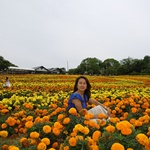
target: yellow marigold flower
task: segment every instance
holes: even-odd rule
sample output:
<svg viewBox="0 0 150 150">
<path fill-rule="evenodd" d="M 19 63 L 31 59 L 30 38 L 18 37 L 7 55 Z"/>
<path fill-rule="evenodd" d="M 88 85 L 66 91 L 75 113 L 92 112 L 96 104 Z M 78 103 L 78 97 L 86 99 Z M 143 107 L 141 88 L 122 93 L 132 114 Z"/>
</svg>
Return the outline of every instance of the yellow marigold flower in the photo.
<svg viewBox="0 0 150 150">
<path fill-rule="evenodd" d="M 69 142 L 70 146 L 76 146 L 77 143 L 76 138 L 72 137 L 69 139 Z"/>
<path fill-rule="evenodd" d="M 115 131 L 115 127 L 111 125 L 109 125 L 106 127 L 106 131 L 112 133 Z"/>
<path fill-rule="evenodd" d="M 83 130 L 83 132 L 86 136 L 89 132 L 89 128 L 88 127 L 84 127 Z"/>
<path fill-rule="evenodd" d="M 118 143 L 114 143 L 111 147 L 111 150 L 125 150 L 124 146 L 122 144 Z"/>
<path fill-rule="evenodd" d="M 51 144 L 50 143 L 50 139 L 48 138 L 44 138 L 40 141 L 46 144 L 47 145 Z"/>
<path fill-rule="evenodd" d="M 80 124 L 76 124 L 75 127 L 75 129 L 79 130 L 84 127 Z"/>
<path fill-rule="evenodd" d="M 42 142 L 38 144 L 37 149 L 38 150 L 46 150 L 47 147 L 45 143 Z"/>
<path fill-rule="evenodd" d="M 70 122 L 70 118 L 69 117 L 66 117 L 65 119 L 64 117 L 63 124 L 68 124 Z"/>
<path fill-rule="evenodd" d="M 51 127 L 49 125 L 45 125 L 44 127 L 43 125 L 43 129 L 44 133 L 48 134 L 49 133 L 51 132 Z"/>
<path fill-rule="evenodd" d="M 30 137 L 34 139 L 37 138 L 39 138 L 39 133 L 35 131 L 30 133 Z"/>
<path fill-rule="evenodd" d="M 33 126 L 33 122 L 31 121 L 27 121 L 25 124 L 26 129 L 27 128 L 31 128 Z"/>
<path fill-rule="evenodd" d="M 21 150 L 17 147 L 12 145 L 8 147 L 8 150 Z"/>
<path fill-rule="evenodd" d="M 145 134 L 141 133 L 137 135 L 136 138 L 136 139 L 141 145 L 146 146 L 149 144 L 149 140 L 147 136 Z"/>
<path fill-rule="evenodd" d="M 77 110 L 74 108 L 70 108 L 69 110 L 69 114 L 74 115 L 78 114 L 77 113 Z"/>
<path fill-rule="evenodd" d="M 131 148 L 127 148 L 127 150 L 134 150 Z"/>
<path fill-rule="evenodd" d="M 8 136 L 8 132 L 4 130 L 2 131 L 0 131 L 0 136 L 4 138 L 6 138 Z"/>
<path fill-rule="evenodd" d="M 101 136 L 101 132 L 97 130 L 93 133 L 92 138 L 94 141 L 98 141 L 99 137 Z"/>
</svg>

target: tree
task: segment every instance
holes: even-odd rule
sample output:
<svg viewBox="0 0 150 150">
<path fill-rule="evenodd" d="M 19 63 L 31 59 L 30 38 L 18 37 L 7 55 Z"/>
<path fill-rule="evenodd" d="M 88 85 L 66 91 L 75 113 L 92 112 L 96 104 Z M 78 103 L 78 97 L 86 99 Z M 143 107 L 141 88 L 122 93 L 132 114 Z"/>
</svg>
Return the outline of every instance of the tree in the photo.
<svg viewBox="0 0 150 150">
<path fill-rule="evenodd" d="M 13 66 L 17 66 L 13 64 L 7 60 L 5 60 L 1 55 L 0 57 L 0 71 L 4 71 L 8 69 L 8 67 Z"/>
<path fill-rule="evenodd" d="M 142 63 L 142 68 L 141 72 L 146 74 L 150 74 L 150 56 L 145 56 L 142 62 L 143 64 Z"/>
<path fill-rule="evenodd" d="M 132 71 L 132 67 L 134 60 L 132 58 L 128 57 L 129 58 L 126 58 L 120 61 L 121 66 L 119 67 L 118 72 L 119 74 L 124 75 L 130 74 L 133 70 Z"/>
<path fill-rule="evenodd" d="M 103 74 L 106 75 L 117 75 L 118 73 L 118 69 L 120 65 L 119 61 L 116 60 L 112 58 L 108 58 L 110 59 L 107 59 L 102 63 L 103 67 L 102 66 L 103 70 Z"/>
<path fill-rule="evenodd" d="M 77 69 L 80 70 L 80 73 L 84 74 L 88 74 L 91 75 L 98 74 L 96 75 L 100 74 L 100 68 L 102 65 L 102 61 L 98 60 L 100 59 L 94 58 L 88 58 L 84 59 L 78 67 Z"/>
</svg>

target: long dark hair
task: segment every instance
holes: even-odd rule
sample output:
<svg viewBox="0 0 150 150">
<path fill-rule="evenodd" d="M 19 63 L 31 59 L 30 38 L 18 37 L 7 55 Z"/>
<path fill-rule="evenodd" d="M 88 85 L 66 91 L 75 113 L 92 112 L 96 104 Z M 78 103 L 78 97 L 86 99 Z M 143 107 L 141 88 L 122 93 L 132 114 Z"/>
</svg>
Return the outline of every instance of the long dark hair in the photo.
<svg viewBox="0 0 150 150">
<path fill-rule="evenodd" d="M 83 78 L 84 79 L 85 79 L 87 86 L 87 88 L 84 93 L 85 94 L 87 95 L 88 99 L 88 101 L 91 95 L 91 85 L 88 79 L 84 76 L 80 76 L 76 79 L 73 92 L 76 92 L 78 90 L 77 86 L 79 79 Z"/>
</svg>

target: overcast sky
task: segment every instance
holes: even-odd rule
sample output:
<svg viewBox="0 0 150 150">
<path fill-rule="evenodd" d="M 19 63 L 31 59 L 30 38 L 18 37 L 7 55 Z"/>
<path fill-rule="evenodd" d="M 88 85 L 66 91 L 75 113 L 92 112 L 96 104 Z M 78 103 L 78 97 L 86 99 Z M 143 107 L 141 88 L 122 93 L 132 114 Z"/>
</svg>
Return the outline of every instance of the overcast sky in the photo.
<svg viewBox="0 0 150 150">
<path fill-rule="evenodd" d="M 67 69 L 75 68 L 80 65 L 81 61 L 87 58 L 96 58 L 102 61 L 108 58 L 113 58 L 119 61 L 125 58 L 130 57 L 134 59 L 143 59 L 145 55 L 150 55 L 150 0 L 0 0 L 0 55 L 4 57 L 4 59 L 8 60 L 12 63 L 20 67 L 25 67 L 30 68 L 43 65 L 47 68 L 58 67 L 64 67 Z"/>
</svg>

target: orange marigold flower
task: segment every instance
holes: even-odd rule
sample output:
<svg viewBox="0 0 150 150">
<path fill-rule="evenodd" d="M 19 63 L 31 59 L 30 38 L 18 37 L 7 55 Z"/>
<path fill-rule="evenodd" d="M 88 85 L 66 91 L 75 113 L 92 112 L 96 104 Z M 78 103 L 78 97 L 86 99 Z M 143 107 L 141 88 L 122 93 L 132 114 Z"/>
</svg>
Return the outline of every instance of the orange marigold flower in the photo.
<svg viewBox="0 0 150 150">
<path fill-rule="evenodd" d="M 9 146 L 5 144 L 2 146 L 2 150 L 8 150 L 8 148 Z"/>
<path fill-rule="evenodd" d="M 134 124 L 136 120 L 135 118 L 131 118 L 130 121 L 131 124 Z"/>
<path fill-rule="evenodd" d="M 26 121 L 33 121 L 33 116 L 28 116 L 26 119 Z"/>
<path fill-rule="evenodd" d="M 20 143 L 21 143 L 25 140 L 27 140 L 27 138 L 23 137 L 20 139 Z"/>
<path fill-rule="evenodd" d="M 47 147 L 45 143 L 42 142 L 38 144 L 37 149 L 38 150 L 46 150 Z"/>
<path fill-rule="evenodd" d="M 8 136 L 8 132 L 4 130 L 2 131 L 0 131 L 0 136 L 4 138 L 6 138 Z"/>
<path fill-rule="evenodd" d="M 88 114 L 84 114 L 86 115 L 84 116 L 86 120 L 88 120 L 94 118 L 94 115 L 90 113 L 86 113 Z"/>
<path fill-rule="evenodd" d="M 119 122 L 116 124 L 116 128 L 119 130 L 121 130 L 125 128 L 131 128 L 132 126 L 132 124 L 131 124 L 126 120 Z"/>
<path fill-rule="evenodd" d="M 7 125 L 6 123 L 2 123 L 1 128 L 4 129 L 8 126 Z"/>
<path fill-rule="evenodd" d="M 33 122 L 31 121 L 27 121 L 25 124 L 26 129 L 27 128 L 31 128 L 33 126 Z"/>
<path fill-rule="evenodd" d="M 4 114 L 9 112 L 9 110 L 7 109 L 2 109 L 1 112 L 2 113 Z"/>
<path fill-rule="evenodd" d="M 61 122 L 55 122 L 54 125 L 55 128 L 60 129 L 63 127 L 60 123 Z"/>
<path fill-rule="evenodd" d="M 16 124 L 16 120 L 12 117 L 8 117 L 6 121 L 6 123 L 10 126 L 14 126 Z"/>
<path fill-rule="evenodd" d="M 124 146 L 122 144 L 118 143 L 114 143 L 111 147 L 111 150 L 125 150 Z"/>
<path fill-rule="evenodd" d="M 58 146 L 58 142 L 54 142 L 52 145 L 53 148 L 57 148 Z"/>
<path fill-rule="evenodd" d="M 106 131 L 112 133 L 115 131 L 115 127 L 111 125 L 109 125 L 106 127 Z"/>
<path fill-rule="evenodd" d="M 113 123 L 114 123 L 118 122 L 118 118 L 110 118 L 110 120 L 109 121 Z"/>
<path fill-rule="evenodd" d="M 45 125 L 44 127 L 43 125 L 43 129 L 44 133 L 48 134 L 49 133 L 51 132 L 51 127 L 49 125 Z"/>
<path fill-rule="evenodd" d="M 57 137 L 60 133 L 60 130 L 59 129 L 54 127 L 52 130 L 52 131 Z"/>
<path fill-rule="evenodd" d="M 39 133 L 35 131 L 30 133 L 30 137 L 34 139 L 37 138 L 39 138 Z"/>
<path fill-rule="evenodd" d="M 77 143 L 76 138 L 72 137 L 69 139 L 69 142 L 70 146 L 76 146 Z"/>
<path fill-rule="evenodd" d="M 141 145 L 146 146 L 149 144 L 149 140 L 147 136 L 145 134 L 141 133 L 139 133 L 136 137 L 136 139 Z"/>
<path fill-rule="evenodd" d="M 132 133 L 132 129 L 130 128 L 125 128 L 121 130 L 121 133 L 124 135 L 130 135 Z"/>
<path fill-rule="evenodd" d="M 84 116 L 84 115 L 88 114 L 88 113 L 87 109 L 82 109 L 79 113 Z"/>
<path fill-rule="evenodd" d="M 94 141 L 98 141 L 99 137 L 101 136 L 101 132 L 98 130 L 94 132 L 92 136 L 92 138 Z"/>
<path fill-rule="evenodd" d="M 8 150 L 20 150 L 18 147 L 14 146 L 12 146 L 12 145 L 8 147 Z"/>
<path fill-rule="evenodd" d="M 69 110 L 69 114 L 74 115 L 78 114 L 77 113 L 77 110 L 74 108 L 70 108 Z"/>
<path fill-rule="evenodd" d="M 60 120 L 64 118 L 64 114 L 59 114 L 58 116 L 58 120 Z"/>
<path fill-rule="evenodd" d="M 105 114 L 101 113 L 99 113 L 98 116 L 99 119 L 107 118 L 107 116 Z"/>
<path fill-rule="evenodd" d="M 44 138 L 40 141 L 46 144 L 47 145 L 51 144 L 50 143 L 50 139 L 48 138 Z"/>
<path fill-rule="evenodd" d="M 137 112 L 137 108 L 133 107 L 135 108 L 131 108 L 131 111 L 133 114 Z"/>
<path fill-rule="evenodd" d="M 43 116 L 43 120 L 44 122 L 48 122 L 50 117 L 51 116 Z"/>
<path fill-rule="evenodd" d="M 65 119 L 64 117 L 63 124 L 68 124 L 70 122 L 70 118 L 69 117 L 66 117 Z"/>
<path fill-rule="evenodd" d="M 69 146 L 66 146 L 62 149 L 65 150 L 69 150 Z"/>
<path fill-rule="evenodd" d="M 142 126 L 143 123 L 139 120 L 136 120 L 134 124 L 135 127 Z"/>
</svg>

